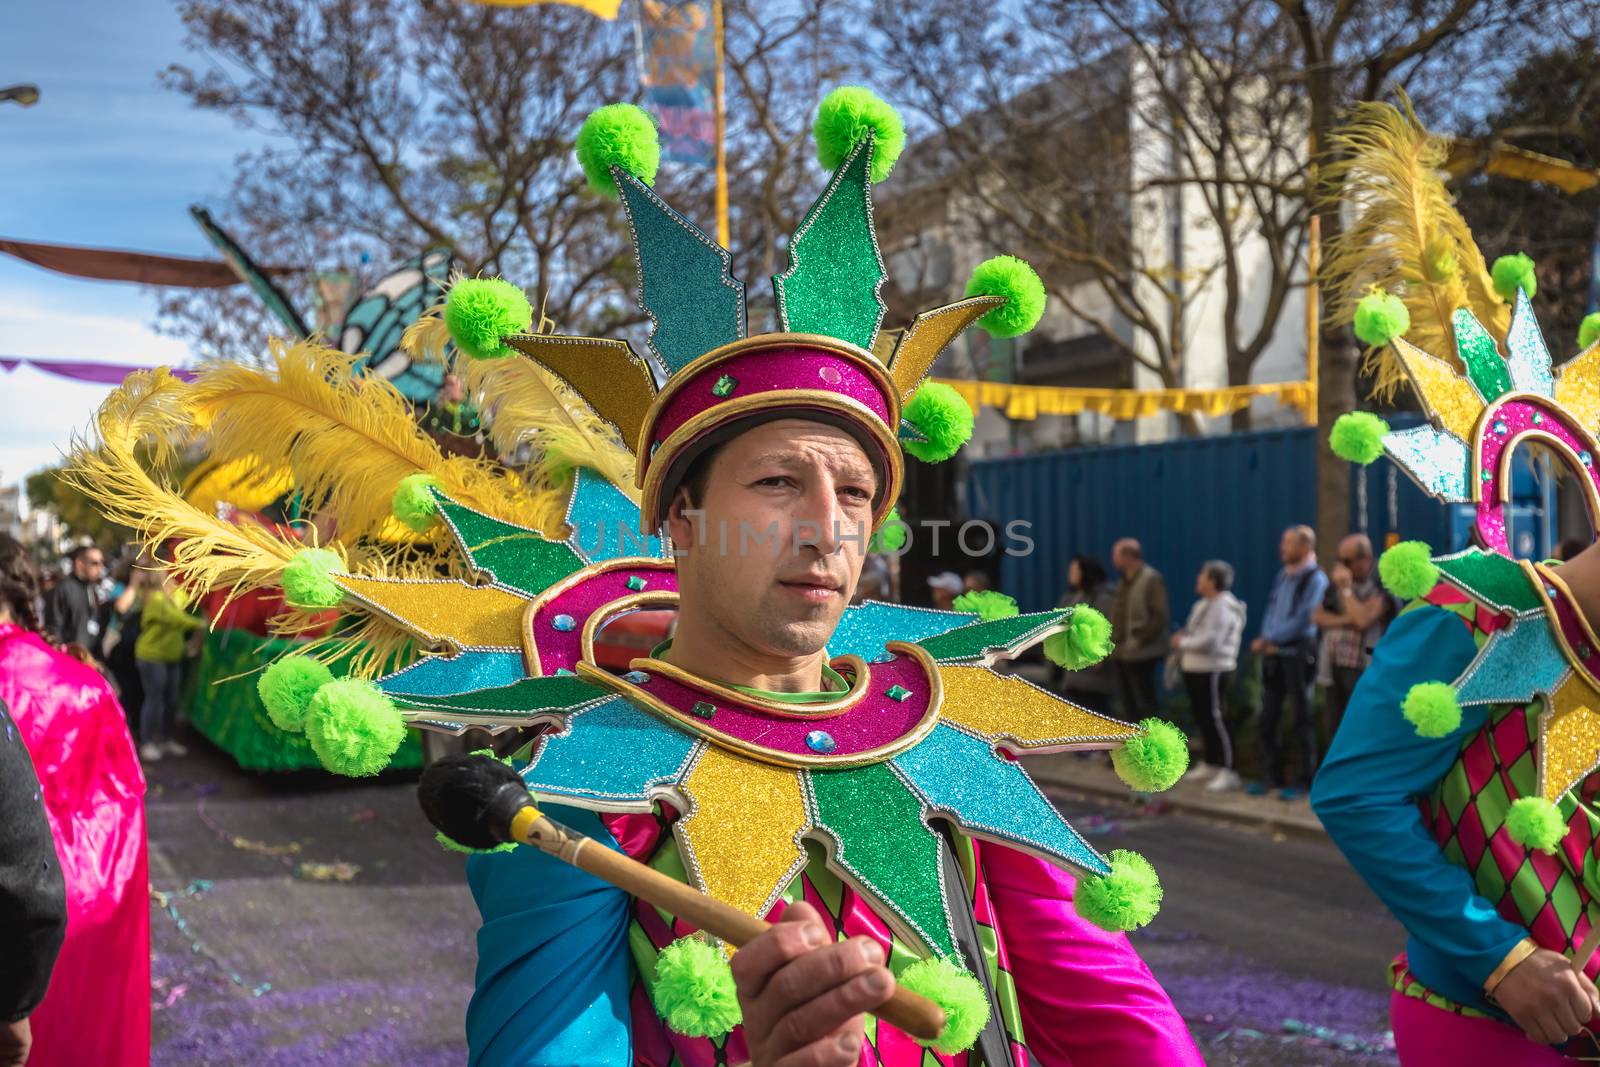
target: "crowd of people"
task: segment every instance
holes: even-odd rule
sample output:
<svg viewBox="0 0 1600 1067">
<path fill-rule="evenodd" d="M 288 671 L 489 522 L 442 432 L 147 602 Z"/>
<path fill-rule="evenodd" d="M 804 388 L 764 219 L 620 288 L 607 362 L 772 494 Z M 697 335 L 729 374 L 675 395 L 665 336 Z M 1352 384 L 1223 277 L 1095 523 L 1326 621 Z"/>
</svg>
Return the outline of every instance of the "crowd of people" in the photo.
<svg viewBox="0 0 1600 1067">
<path fill-rule="evenodd" d="M 1079 672 L 1056 671 L 1052 682 L 1059 692 L 1080 705 L 1137 719 L 1159 707 L 1163 688 L 1185 696 L 1192 744 L 1198 754 L 1187 777 L 1213 791 L 1275 792 L 1284 800 L 1302 799 L 1375 645 L 1401 605 L 1378 584 L 1374 548 L 1366 534 L 1350 534 L 1340 542 L 1335 563 L 1326 569 L 1318 562 L 1315 531 L 1304 525 L 1284 530 L 1279 547 L 1281 565 L 1257 625 L 1252 627 L 1247 605 L 1233 594 L 1234 567 L 1224 560 L 1206 560 L 1194 580 L 1195 599 L 1182 625 L 1173 632 L 1171 598 L 1164 576 L 1146 561 L 1139 541 L 1128 537 L 1113 544 L 1110 559 L 1115 581 L 1095 557 L 1077 554 L 1068 561 L 1066 588 L 1058 606 L 1091 605 L 1111 619 L 1114 651 L 1104 664 Z M 1239 696 L 1252 689 L 1259 691 L 1252 708 L 1260 763 L 1248 781 L 1240 771 L 1234 711 Z M 1259 667 L 1259 687 L 1240 686 L 1241 672 Z"/>
</svg>

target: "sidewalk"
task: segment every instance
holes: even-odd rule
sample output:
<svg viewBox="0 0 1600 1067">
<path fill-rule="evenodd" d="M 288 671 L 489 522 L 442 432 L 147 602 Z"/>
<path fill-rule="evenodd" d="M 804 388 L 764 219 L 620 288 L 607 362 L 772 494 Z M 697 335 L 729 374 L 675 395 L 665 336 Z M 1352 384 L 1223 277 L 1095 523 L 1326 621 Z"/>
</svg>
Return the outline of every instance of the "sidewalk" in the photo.
<svg viewBox="0 0 1600 1067">
<path fill-rule="evenodd" d="M 1153 798 L 1175 811 L 1224 821 L 1241 826 L 1325 839 L 1325 830 L 1305 799 L 1284 802 L 1275 795 L 1252 797 L 1240 792 L 1206 793 L 1203 783 L 1180 782 L 1170 790 Z M 1132 800 L 1137 797 L 1116 775 L 1104 753 L 1093 753 L 1086 759 L 1073 752 L 1024 757 L 1023 764 L 1043 789 L 1075 792 L 1101 798 Z"/>
</svg>

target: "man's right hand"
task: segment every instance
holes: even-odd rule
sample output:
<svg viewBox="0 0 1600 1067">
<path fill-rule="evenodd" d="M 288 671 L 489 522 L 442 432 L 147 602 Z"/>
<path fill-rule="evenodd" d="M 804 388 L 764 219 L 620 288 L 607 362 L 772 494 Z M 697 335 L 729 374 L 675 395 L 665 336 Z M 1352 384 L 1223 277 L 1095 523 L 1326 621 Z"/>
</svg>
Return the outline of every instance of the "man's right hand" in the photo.
<svg viewBox="0 0 1600 1067">
<path fill-rule="evenodd" d="M 22 1067 L 27 1061 L 31 1047 L 31 1030 L 27 1017 L 14 1022 L 0 1022 L 0 1067 Z"/>
<path fill-rule="evenodd" d="M 1547 1045 L 1560 1044 L 1580 1032 L 1589 1021 L 1600 1014 L 1600 993 L 1593 982 L 1577 973 L 1565 957 L 1553 951 L 1540 948 L 1516 965 L 1493 990 L 1493 999 L 1533 1041 Z"/>
<path fill-rule="evenodd" d="M 731 961 L 752 1067 L 856 1067 L 864 1038 L 862 1014 L 880 1007 L 892 994 L 896 983 L 884 965 L 883 947 L 869 938 L 859 937 L 832 943 L 815 910 L 802 901 L 786 907 L 781 921 L 737 951 Z"/>
</svg>

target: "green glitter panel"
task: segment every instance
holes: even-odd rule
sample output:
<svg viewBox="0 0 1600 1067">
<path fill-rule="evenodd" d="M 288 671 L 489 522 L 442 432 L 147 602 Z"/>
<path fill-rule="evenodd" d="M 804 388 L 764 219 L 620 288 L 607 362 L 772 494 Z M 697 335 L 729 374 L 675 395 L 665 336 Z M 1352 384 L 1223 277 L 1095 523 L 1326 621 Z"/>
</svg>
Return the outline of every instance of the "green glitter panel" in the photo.
<svg viewBox="0 0 1600 1067">
<path fill-rule="evenodd" d="M 584 561 L 564 542 L 546 540 L 535 531 L 484 515 L 441 497 L 441 510 L 452 528 L 460 547 L 475 567 L 490 571 L 498 582 L 533 596 L 583 567 Z"/>
<path fill-rule="evenodd" d="M 1458 354 L 1472 381 L 1487 403 L 1512 390 L 1509 370 L 1492 337 L 1467 309 L 1457 309 L 1452 318 Z"/>
<path fill-rule="evenodd" d="M 819 334 L 836 338 L 870 349 L 886 309 L 878 293 L 886 273 L 874 232 L 870 175 L 872 137 L 863 140 L 839 168 L 789 243 L 789 269 L 773 278 L 780 330 Z"/>
<path fill-rule="evenodd" d="M 639 271 L 638 301 L 653 322 L 648 346 L 669 375 L 710 350 L 743 337 L 745 326 L 744 287 L 731 274 L 731 256 L 636 178 L 617 168 L 613 169 L 632 233 Z"/>
<path fill-rule="evenodd" d="M 1501 611 L 1524 612 L 1540 609 L 1538 594 L 1517 562 L 1498 554 L 1472 549 L 1459 555 L 1434 560 L 1445 577 L 1465 593 Z"/>
<path fill-rule="evenodd" d="M 1070 610 L 1053 610 L 1042 612 L 1021 614 L 1002 619 L 966 625 L 916 642 L 939 663 L 952 663 L 975 660 L 994 650 L 1013 651 L 1071 615 Z"/>
<path fill-rule="evenodd" d="M 866 895 L 888 905 L 928 947 L 946 957 L 957 958 L 941 879 L 940 838 L 922 821 L 923 805 L 886 764 L 876 764 L 838 771 L 811 771 L 807 777 L 816 802 L 818 827 L 836 839 L 834 862 L 845 869 Z"/>
<path fill-rule="evenodd" d="M 574 675 L 561 675 L 522 679 L 510 685 L 441 697 L 394 695 L 395 702 L 401 706 L 443 713 L 503 712 L 508 713 L 527 713 L 530 717 L 560 711 L 607 695 L 607 691 Z"/>
</svg>

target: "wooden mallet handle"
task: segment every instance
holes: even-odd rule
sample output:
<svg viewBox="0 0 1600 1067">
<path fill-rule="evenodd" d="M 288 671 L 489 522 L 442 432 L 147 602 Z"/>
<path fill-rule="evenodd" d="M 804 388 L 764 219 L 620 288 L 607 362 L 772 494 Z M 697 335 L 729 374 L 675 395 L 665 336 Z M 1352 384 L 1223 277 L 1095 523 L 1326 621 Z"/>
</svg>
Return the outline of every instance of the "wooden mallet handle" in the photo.
<svg viewBox="0 0 1600 1067">
<path fill-rule="evenodd" d="M 705 894 L 619 852 L 593 842 L 585 836 L 570 833 L 532 807 L 526 807 L 513 818 L 510 829 L 513 839 L 548 853 L 622 889 L 731 944 L 739 947 L 770 929 L 770 924 Z M 892 997 L 873 1013 L 880 1019 L 921 1040 L 932 1041 L 941 1034 L 947 1022 L 943 1010 L 932 1001 L 897 985 Z"/>
</svg>

